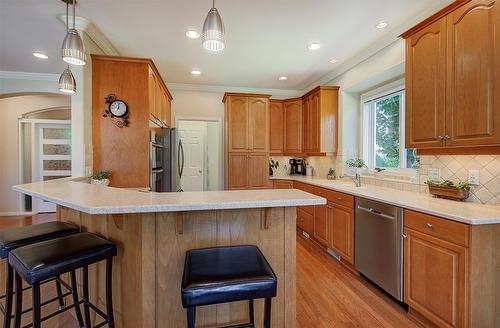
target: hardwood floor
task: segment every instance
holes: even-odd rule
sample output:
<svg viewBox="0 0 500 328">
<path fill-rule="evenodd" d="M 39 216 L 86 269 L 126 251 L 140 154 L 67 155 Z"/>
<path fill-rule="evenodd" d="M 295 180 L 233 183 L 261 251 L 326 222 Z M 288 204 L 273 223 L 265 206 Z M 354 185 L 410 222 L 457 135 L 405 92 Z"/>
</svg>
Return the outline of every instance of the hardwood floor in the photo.
<svg viewBox="0 0 500 328">
<path fill-rule="evenodd" d="M 297 328 L 304 328 L 363 327 L 419 327 L 407 319 L 405 310 L 382 292 L 362 278 L 357 276 L 345 268 L 341 264 L 318 248 L 315 244 L 301 236 L 297 236 Z M 0 217 L 0 230 L 50 221 L 55 219 L 55 214 L 42 214 L 42 215 L 19 217 Z M 54 318 L 44 322 L 43 327 L 59 328 L 71 328 L 79 326 L 75 320 L 68 311 L 62 316 Z M 49 284 L 42 292 L 42 298 L 46 299 L 54 295 L 53 285 Z M 25 307 L 29 306 L 30 301 L 28 292 L 25 292 Z M 4 283 L 3 278 L 0 282 L 0 290 L 4 290 Z M 46 314 L 55 308 L 44 310 Z M 25 315 L 27 322 L 29 322 L 29 316 Z"/>
</svg>

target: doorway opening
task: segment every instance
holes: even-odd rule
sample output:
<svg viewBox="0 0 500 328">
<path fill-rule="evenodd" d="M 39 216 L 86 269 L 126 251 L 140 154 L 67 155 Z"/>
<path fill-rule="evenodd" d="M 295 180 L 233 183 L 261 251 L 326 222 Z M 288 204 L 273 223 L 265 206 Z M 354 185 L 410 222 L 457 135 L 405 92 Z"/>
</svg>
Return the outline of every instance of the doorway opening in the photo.
<svg viewBox="0 0 500 328">
<path fill-rule="evenodd" d="M 177 135 L 183 145 L 184 153 L 184 169 L 181 178 L 181 187 L 183 191 L 208 191 L 221 190 L 222 182 L 222 160 L 221 156 L 222 142 L 222 136 L 221 121 L 217 120 L 188 118 L 178 118 L 176 124 L 178 132 Z"/>
</svg>

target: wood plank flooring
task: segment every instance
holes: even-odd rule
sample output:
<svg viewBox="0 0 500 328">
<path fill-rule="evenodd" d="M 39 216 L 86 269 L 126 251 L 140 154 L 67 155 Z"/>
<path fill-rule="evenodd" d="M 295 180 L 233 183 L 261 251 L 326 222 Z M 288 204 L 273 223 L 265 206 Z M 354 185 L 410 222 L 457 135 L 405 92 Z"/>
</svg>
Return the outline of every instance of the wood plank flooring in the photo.
<svg viewBox="0 0 500 328">
<path fill-rule="evenodd" d="M 321 251 L 315 244 L 301 236 L 297 236 L 297 328 L 370 327 L 406 327 L 417 328 L 418 326 L 408 320 L 404 309 L 378 289 L 345 268 L 338 262 L 327 254 Z M 50 221 L 55 219 L 55 214 L 43 214 L 34 216 L 14 217 L 0 217 L 0 230 Z M 61 328 L 71 328 L 79 326 L 69 312 L 62 316 L 45 321 L 42 327 Z M 42 297 L 49 298 L 54 294 L 52 286 L 47 286 L 43 292 Z M 25 292 L 26 307 L 29 303 L 29 293 Z M 0 279 L 0 290 L 4 290 L 4 281 Z M 0 263 L 0 271 L 3 267 L 3 263 Z"/>
</svg>

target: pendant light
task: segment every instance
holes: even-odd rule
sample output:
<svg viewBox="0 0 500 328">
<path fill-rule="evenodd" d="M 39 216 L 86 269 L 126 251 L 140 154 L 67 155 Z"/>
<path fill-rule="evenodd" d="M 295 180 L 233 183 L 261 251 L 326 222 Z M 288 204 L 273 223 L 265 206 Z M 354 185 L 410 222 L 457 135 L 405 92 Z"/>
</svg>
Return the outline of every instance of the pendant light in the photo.
<svg viewBox="0 0 500 328">
<path fill-rule="evenodd" d="M 59 79 L 59 91 L 63 93 L 71 94 L 75 94 L 76 92 L 76 82 L 74 77 L 70 69 L 69 64 L 68 67 L 64 70 Z"/>
<path fill-rule="evenodd" d="M 218 11 L 215 7 L 215 0 L 213 0 L 213 5 L 208 13 L 204 23 L 202 34 L 202 44 L 204 48 L 210 51 L 222 51 L 225 47 L 225 33 L 224 24 L 220 15 Z"/>
<path fill-rule="evenodd" d="M 69 63 L 66 69 L 64 70 L 59 79 L 59 91 L 64 93 L 71 94 L 75 94 L 76 92 L 76 81 L 70 69 Z M 68 15 L 68 2 L 66 2 L 66 25 L 67 31 L 69 30 Z"/>
<path fill-rule="evenodd" d="M 62 59 L 69 64 L 82 66 L 86 64 L 86 54 L 84 45 L 82 40 L 78 32 L 75 27 L 75 12 L 76 0 L 63 0 L 67 6 L 66 11 L 67 33 L 62 45 Z M 72 10 L 73 26 L 70 30 L 68 23 L 68 10 L 69 2 L 72 2 Z"/>
</svg>

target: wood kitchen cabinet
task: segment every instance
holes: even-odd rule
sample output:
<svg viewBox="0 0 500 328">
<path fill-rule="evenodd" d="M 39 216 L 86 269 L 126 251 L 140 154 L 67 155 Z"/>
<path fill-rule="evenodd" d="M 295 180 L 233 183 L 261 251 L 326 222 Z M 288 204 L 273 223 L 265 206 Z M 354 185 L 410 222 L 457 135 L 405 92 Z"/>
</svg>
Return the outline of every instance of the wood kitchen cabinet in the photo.
<svg viewBox="0 0 500 328">
<path fill-rule="evenodd" d="M 330 246 L 336 253 L 340 255 L 342 259 L 354 266 L 354 208 L 340 205 L 329 201 L 327 207 L 327 215 L 330 227 L 329 232 L 329 238 Z"/>
<path fill-rule="evenodd" d="M 273 187 L 268 179 L 269 171 L 268 158 L 269 160 L 269 95 L 242 94 L 226 93 L 223 99 L 225 106 L 225 155 L 226 159 L 225 180 L 226 189 L 263 189 Z"/>
<path fill-rule="evenodd" d="M 420 149 L 421 153 L 448 154 L 497 152 L 500 145 L 500 62 L 500 15 L 496 1 L 486 0 L 474 0 L 470 1 L 457 1 L 402 35 L 406 40 L 406 147 Z"/>
<path fill-rule="evenodd" d="M 303 101 L 303 115 L 302 138 L 302 152 L 311 156 L 317 155 L 336 154 L 337 150 L 338 118 L 338 93 L 339 87 L 329 86 L 321 86 L 312 90 L 302 97 Z"/>
<path fill-rule="evenodd" d="M 284 118 L 283 101 L 279 100 L 270 100 L 269 106 L 270 116 L 269 145 L 270 155 L 282 155 L 284 151 L 284 141 L 285 125 Z"/>
<path fill-rule="evenodd" d="M 291 99 L 283 102 L 284 122 L 285 122 L 284 133 L 284 154 L 289 155 L 296 155 L 302 153 L 302 113 L 303 107 L 301 99 Z"/>
<path fill-rule="evenodd" d="M 294 188 L 293 183 L 293 181 L 285 180 L 273 180 L 273 188 L 276 189 L 292 189 Z"/>
</svg>

